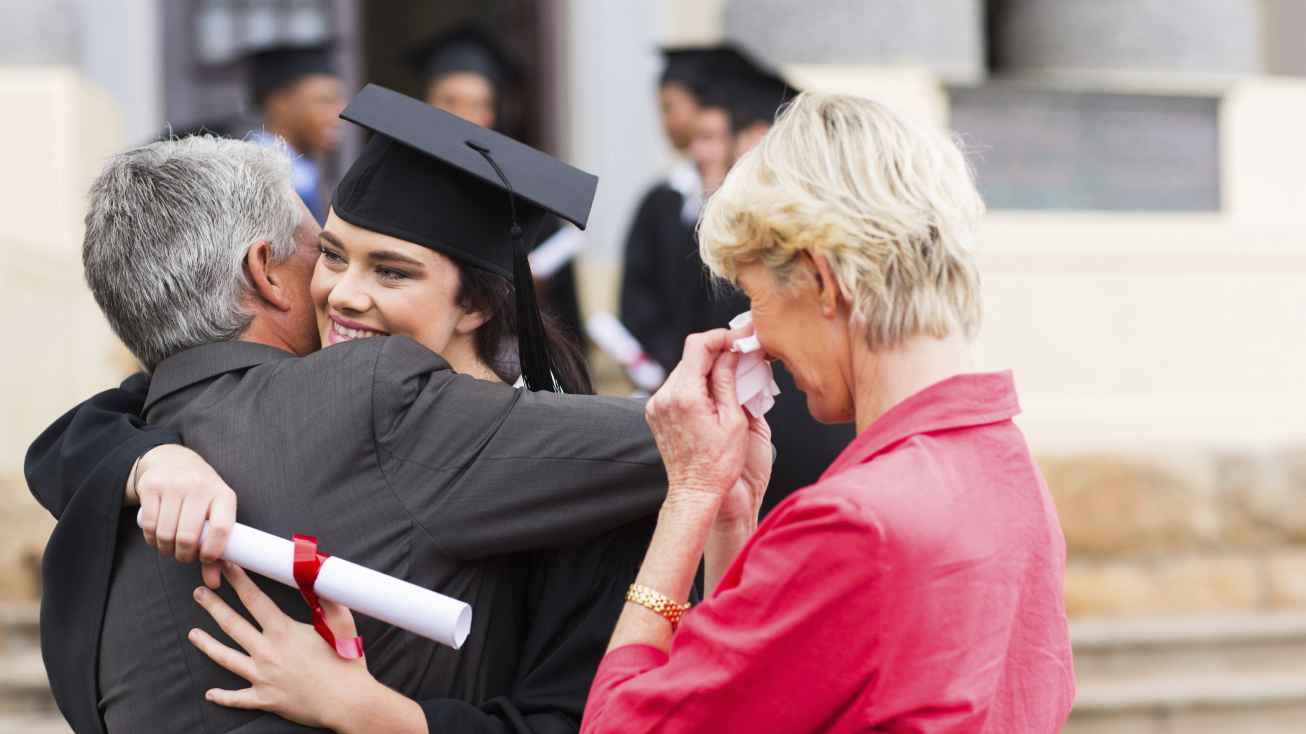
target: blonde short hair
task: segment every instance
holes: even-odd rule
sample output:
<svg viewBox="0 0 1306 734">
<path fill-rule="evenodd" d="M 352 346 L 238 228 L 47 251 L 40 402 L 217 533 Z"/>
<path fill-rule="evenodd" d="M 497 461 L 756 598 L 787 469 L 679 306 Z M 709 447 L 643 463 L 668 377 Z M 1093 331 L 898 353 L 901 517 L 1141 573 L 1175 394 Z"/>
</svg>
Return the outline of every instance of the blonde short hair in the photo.
<svg viewBox="0 0 1306 734">
<path fill-rule="evenodd" d="M 825 257 L 872 349 L 892 349 L 918 334 L 942 338 L 956 332 L 974 339 L 981 321 L 979 275 L 970 253 L 976 226 L 985 209 L 962 151 L 954 139 L 932 128 L 907 124 L 881 104 L 854 96 L 807 93 L 797 96 L 758 145 L 739 160 L 705 208 L 699 231 L 702 259 L 717 276 L 734 280 L 741 265 L 759 262 L 769 267 L 785 282 L 800 251 Z"/>
</svg>

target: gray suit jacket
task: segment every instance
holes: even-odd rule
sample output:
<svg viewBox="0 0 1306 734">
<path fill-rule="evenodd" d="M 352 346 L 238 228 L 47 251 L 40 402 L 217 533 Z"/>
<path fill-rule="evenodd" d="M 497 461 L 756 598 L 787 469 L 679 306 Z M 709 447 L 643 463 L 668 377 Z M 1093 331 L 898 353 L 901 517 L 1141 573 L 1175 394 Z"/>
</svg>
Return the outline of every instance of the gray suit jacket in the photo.
<svg viewBox="0 0 1306 734">
<path fill-rule="evenodd" d="M 464 600 L 475 610 L 472 631 L 462 651 L 453 651 L 362 616 L 358 618 L 371 670 L 379 680 L 414 698 L 450 697 L 475 704 L 507 693 L 529 620 L 523 612 L 524 570 L 534 551 L 573 545 L 655 513 L 665 492 L 665 474 L 637 400 L 527 392 L 454 374 L 442 358 L 404 337 L 383 337 L 336 345 L 304 358 L 252 343 L 229 342 L 192 349 L 162 362 L 154 374 L 146 404 L 147 421 L 174 431 L 212 464 L 239 494 L 239 521 L 281 536 L 302 532 L 317 536 L 322 550 Z M 185 639 L 190 627 L 200 627 L 231 644 L 190 597 L 200 580 L 197 567 L 180 565 L 148 548 L 126 512 L 122 519 L 101 644 L 99 674 L 102 710 L 110 732 L 253 732 L 301 730 L 276 717 L 205 704 L 202 692 L 211 687 L 242 688 L 247 684 L 200 655 Z M 263 580 L 261 586 L 289 613 L 307 622 L 309 612 L 294 590 Z"/>
</svg>

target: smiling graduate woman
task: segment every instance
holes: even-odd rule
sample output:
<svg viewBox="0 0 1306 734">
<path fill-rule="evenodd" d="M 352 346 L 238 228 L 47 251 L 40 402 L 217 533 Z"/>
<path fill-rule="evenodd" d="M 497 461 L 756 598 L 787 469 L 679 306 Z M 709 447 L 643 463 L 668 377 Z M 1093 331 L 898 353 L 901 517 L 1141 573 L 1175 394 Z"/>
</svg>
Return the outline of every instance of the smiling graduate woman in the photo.
<svg viewBox="0 0 1306 734">
<path fill-rule="evenodd" d="M 289 160 L 247 142 L 198 138 L 163 142 L 116 156 L 97 181 L 85 245 L 89 280 L 107 315 L 151 372 L 147 394 L 112 390 L 57 422 L 32 446 L 27 465 L 30 487 L 60 520 L 47 554 L 42 647 L 56 698 L 77 731 L 304 731 L 311 727 L 387 732 L 378 703 L 397 700 L 399 721 L 446 732 L 576 732 L 590 683 L 648 540 L 665 488 L 665 473 L 637 401 L 591 395 L 573 346 L 555 336 L 536 306 L 526 253 L 548 215 L 585 225 L 597 179 L 514 140 L 388 90 L 369 85 L 342 115 L 374 133 L 337 188 L 325 230 L 320 230 L 289 187 Z M 292 589 L 273 584 L 250 602 L 254 582 L 232 582 L 261 624 L 257 630 L 221 601 L 228 590 L 196 589 L 200 572 L 154 553 L 192 562 L 207 512 L 204 558 L 214 560 L 212 541 L 235 520 L 235 496 L 213 469 L 240 491 L 241 522 L 278 535 L 305 532 L 321 538 L 323 550 L 469 603 L 474 609 L 471 632 L 457 651 L 364 617 L 356 621 L 368 654 L 337 675 L 276 644 L 297 641 L 316 654 L 322 639 L 302 639 L 309 611 Z M 233 314 L 199 336 L 189 314 Z M 221 491 L 200 495 L 185 490 L 198 469 Z M 123 502 L 139 499 L 148 546 Z M 341 707 L 354 691 L 377 697 Z M 313 695 L 287 694 L 287 685 L 308 685 Z"/>
</svg>

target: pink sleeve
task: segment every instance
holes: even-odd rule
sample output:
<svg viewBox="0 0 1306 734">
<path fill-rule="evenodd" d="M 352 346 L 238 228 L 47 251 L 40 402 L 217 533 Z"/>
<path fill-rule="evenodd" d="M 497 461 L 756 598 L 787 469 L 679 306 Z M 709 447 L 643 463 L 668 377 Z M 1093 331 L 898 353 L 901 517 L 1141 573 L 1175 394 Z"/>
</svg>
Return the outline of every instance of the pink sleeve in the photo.
<svg viewBox="0 0 1306 734">
<path fill-rule="evenodd" d="M 745 558 L 728 573 L 716 595 L 689 612 L 673 640 L 670 656 L 648 646 L 632 645 L 613 650 L 604 658 L 591 691 L 582 728 L 584 734 L 649 731 L 680 732 L 711 730 L 728 721 L 732 731 L 784 733 L 817 730 L 833 714 L 851 706 L 864 687 L 866 673 L 875 663 L 875 618 L 879 568 L 873 550 L 877 534 L 840 499 L 819 499 L 792 503 L 743 552 Z"/>
</svg>

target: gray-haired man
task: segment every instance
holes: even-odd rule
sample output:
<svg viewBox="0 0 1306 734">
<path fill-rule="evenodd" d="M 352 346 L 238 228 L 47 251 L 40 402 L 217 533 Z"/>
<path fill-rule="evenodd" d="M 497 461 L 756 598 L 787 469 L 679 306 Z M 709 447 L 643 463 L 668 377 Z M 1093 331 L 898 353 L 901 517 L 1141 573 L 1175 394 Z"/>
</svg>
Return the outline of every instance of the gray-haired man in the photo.
<svg viewBox="0 0 1306 734">
<path fill-rule="evenodd" d="M 601 656 L 609 629 L 586 630 L 574 650 L 532 643 L 528 634 L 491 627 L 523 620 L 522 562 L 508 555 L 579 542 L 656 512 L 666 481 L 639 405 L 633 401 L 519 391 L 452 373 L 444 359 L 400 336 L 363 339 L 320 351 L 309 289 L 319 229 L 291 188 L 287 158 L 248 142 L 194 138 L 137 148 L 110 161 L 92 189 L 84 252 L 87 280 L 115 330 L 153 374 L 144 410 L 150 426 L 174 433 L 143 434 L 121 416 L 130 399 L 112 391 L 55 424 L 29 451 L 28 476 L 35 494 L 61 518 L 45 560 L 43 647 L 58 703 L 78 731 L 299 731 L 281 718 L 204 703 L 205 689 L 242 687 L 243 682 L 204 659 L 184 638 L 193 626 L 225 639 L 189 595 L 200 579 L 197 570 L 162 558 L 141 541 L 132 512 L 121 512 L 121 490 L 132 462 L 151 445 L 181 437 L 240 491 L 241 521 L 280 535 L 311 530 L 329 552 L 469 601 L 478 612 L 466 646 L 457 653 L 368 619 L 358 620 L 374 675 L 423 704 L 428 720 L 463 731 L 574 730 L 588 682 L 562 680 L 548 668 L 574 655 Z M 284 609 L 307 616 L 294 591 L 268 583 L 265 588 Z M 488 714 L 469 705 L 495 699 Z M 95 530 L 116 522 L 116 537 Z"/>
</svg>

